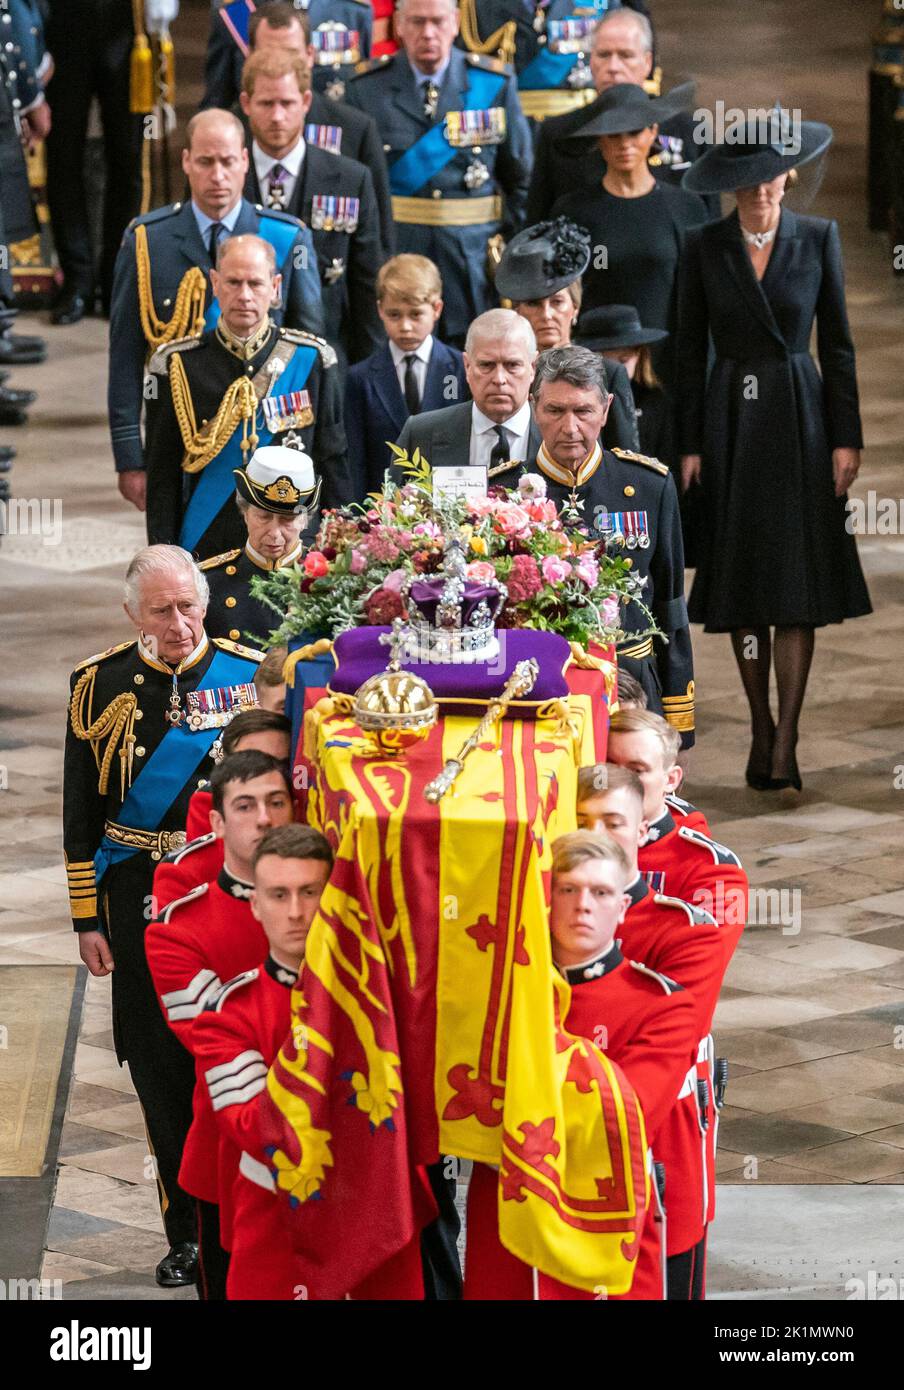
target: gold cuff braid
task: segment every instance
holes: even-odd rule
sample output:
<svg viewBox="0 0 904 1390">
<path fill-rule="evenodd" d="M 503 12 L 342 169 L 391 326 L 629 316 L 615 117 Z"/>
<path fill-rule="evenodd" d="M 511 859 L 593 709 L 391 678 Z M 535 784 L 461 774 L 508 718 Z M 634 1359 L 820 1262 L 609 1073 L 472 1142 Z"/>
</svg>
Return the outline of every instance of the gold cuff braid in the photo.
<svg viewBox="0 0 904 1390">
<path fill-rule="evenodd" d="M 96 673 L 99 668 L 95 665 L 88 668 L 80 675 L 74 687 L 70 702 L 70 721 L 73 733 L 79 740 L 90 741 L 99 773 L 98 792 L 106 796 L 113 757 L 121 738 L 122 746 L 119 750 L 122 797 L 132 781 L 133 752 L 135 743 L 134 724 L 138 701 L 134 692 L 124 692 L 116 696 L 96 720 L 91 719 L 91 707 Z M 105 739 L 106 743 L 101 756 L 100 745 Z"/>
<path fill-rule="evenodd" d="M 182 467 L 187 474 L 200 473 L 224 447 L 241 421 L 243 426 L 242 452 L 246 453 L 257 448 L 258 437 L 252 428 L 258 402 L 252 381 L 246 377 L 239 377 L 230 384 L 221 401 L 213 420 L 199 432 L 188 381 L 180 353 L 174 351 L 169 362 L 169 379 L 174 410 L 185 449 Z"/>
<path fill-rule="evenodd" d="M 158 319 L 154 307 L 151 284 L 151 269 L 146 225 L 138 224 L 135 228 L 135 246 L 139 308 L 142 330 L 151 351 L 155 351 L 161 346 L 179 338 L 200 336 L 204 325 L 204 307 L 206 295 L 206 279 L 199 267 L 192 267 L 183 277 L 178 290 L 172 316 L 168 322 Z"/>
</svg>

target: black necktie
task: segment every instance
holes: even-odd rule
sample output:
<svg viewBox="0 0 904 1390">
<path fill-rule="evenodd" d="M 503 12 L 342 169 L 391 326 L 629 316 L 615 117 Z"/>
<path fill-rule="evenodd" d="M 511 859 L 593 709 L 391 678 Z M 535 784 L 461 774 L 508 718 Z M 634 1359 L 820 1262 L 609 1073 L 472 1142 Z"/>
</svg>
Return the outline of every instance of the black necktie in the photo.
<svg viewBox="0 0 904 1390">
<path fill-rule="evenodd" d="M 212 266 L 216 268 L 217 250 L 219 239 L 219 234 L 224 230 L 224 224 L 217 222 L 211 225 L 209 232 L 208 250 Z"/>
<path fill-rule="evenodd" d="M 417 359 L 416 354 L 407 354 L 404 359 L 406 365 L 404 379 L 404 399 L 409 415 L 413 415 L 419 413 L 421 406 L 420 394 L 415 367 Z"/>
<path fill-rule="evenodd" d="M 425 115 L 432 118 L 435 114 L 439 92 L 439 89 L 432 79 L 427 79 L 422 82 L 422 96 Z"/>
<path fill-rule="evenodd" d="M 509 432 L 501 425 L 494 425 L 497 436 L 497 441 L 492 450 L 490 457 L 490 469 L 510 460 L 510 449 Z"/>
</svg>

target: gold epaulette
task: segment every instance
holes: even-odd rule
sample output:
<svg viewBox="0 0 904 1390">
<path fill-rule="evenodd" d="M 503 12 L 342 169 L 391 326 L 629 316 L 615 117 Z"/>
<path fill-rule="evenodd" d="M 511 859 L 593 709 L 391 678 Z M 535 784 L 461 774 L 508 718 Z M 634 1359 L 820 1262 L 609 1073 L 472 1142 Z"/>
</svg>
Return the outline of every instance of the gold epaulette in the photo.
<svg viewBox="0 0 904 1390">
<path fill-rule="evenodd" d="M 75 669 L 76 672 L 80 671 L 89 666 L 97 663 L 117 653 L 125 650 L 135 644 L 136 638 L 113 646 L 98 654 L 91 656 L 77 665 Z"/>
<path fill-rule="evenodd" d="M 337 356 L 335 351 L 325 339 L 304 330 L 284 328 L 279 328 L 280 337 L 284 340 L 306 346 L 316 346 L 319 351 L 325 367 L 336 365 L 337 361 Z"/>
<path fill-rule="evenodd" d="M 387 54 L 367 60 L 363 60 L 355 66 L 355 71 L 351 76 L 351 80 L 379 69 L 385 66 L 391 59 L 393 55 Z"/>
<path fill-rule="evenodd" d="M 241 657 L 260 663 L 264 658 L 265 654 L 257 649 L 246 646 L 229 639 L 213 638 L 213 644 L 221 649 Z"/>
<path fill-rule="evenodd" d="M 148 370 L 156 374 L 164 374 L 168 368 L 168 360 L 172 353 L 192 350 L 200 345 L 200 339 L 196 337 L 183 337 L 162 345 L 154 351 L 149 361 Z"/>
<path fill-rule="evenodd" d="M 650 456 L 646 456 L 636 452 L 614 447 L 611 450 L 617 457 L 646 466 L 662 475 L 666 475 L 670 472 L 668 466 L 657 459 Z"/>
<path fill-rule="evenodd" d="M 228 551 L 200 562 L 198 567 L 203 571 L 212 569 L 223 563 L 231 561 L 238 557 L 242 552 L 240 548 Z"/>
</svg>

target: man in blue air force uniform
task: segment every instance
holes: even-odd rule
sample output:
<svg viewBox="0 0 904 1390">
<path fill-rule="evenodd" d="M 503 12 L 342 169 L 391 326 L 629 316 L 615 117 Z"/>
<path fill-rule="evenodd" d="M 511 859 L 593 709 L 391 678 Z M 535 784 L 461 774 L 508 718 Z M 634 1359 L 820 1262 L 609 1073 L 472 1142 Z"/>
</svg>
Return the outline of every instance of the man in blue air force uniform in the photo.
<svg viewBox="0 0 904 1390">
<path fill-rule="evenodd" d="M 119 1063 L 126 1061 L 141 1104 L 154 1159 L 169 1251 L 157 1268 L 157 1282 L 167 1287 L 194 1283 L 197 1257 L 194 1204 L 176 1181 L 184 1143 L 192 1118 L 194 1063 L 165 1023 L 151 980 L 144 952 L 144 929 L 156 914 L 152 899 L 154 868 L 164 854 L 184 843 L 189 796 L 212 768 L 211 747 L 229 715 L 255 703 L 253 680 L 262 653 L 227 640 L 208 640 L 204 627 L 209 585 L 188 554 L 171 546 L 152 546 L 136 554 L 126 574 L 125 610 L 138 635 L 80 663 L 71 676 L 64 762 L 64 848 L 72 919 L 82 959 L 93 976 L 112 975 L 114 1040 Z"/>
<path fill-rule="evenodd" d="M 312 50 L 313 84 L 316 91 L 336 101 L 343 98 L 348 80 L 353 75 L 357 64 L 370 58 L 373 33 L 373 12 L 369 0 L 294 0 L 293 7 L 304 18 L 309 30 Z M 260 0 L 229 0 L 229 4 L 214 5 L 205 68 L 205 78 L 208 93 L 225 90 L 231 79 L 235 85 L 234 101 L 240 85 L 241 60 L 254 48 L 252 19 L 257 10 L 266 11 L 271 5 Z M 215 103 L 222 103 L 223 98 L 217 95 Z"/>
<path fill-rule="evenodd" d="M 440 270 L 446 295 L 441 337 L 460 347 L 470 322 L 497 301 L 487 271 L 491 240 L 514 234 L 522 227 L 531 156 L 531 135 L 520 108 L 513 72 L 495 59 L 465 54 L 452 46 L 460 23 L 454 0 L 401 0 L 396 19 L 403 52 L 371 62 L 348 86 L 346 101 L 375 116 L 389 164 L 398 251 L 422 254 L 433 260 Z"/>
<path fill-rule="evenodd" d="M 192 198 L 136 219 L 126 231 L 116 262 L 111 313 L 108 400 L 112 445 L 121 493 L 142 511 L 145 507 L 146 484 L 140 425 L 143 402 L 152 388 L 144 370 L 150 353 L 180 337 L 196 337 L 215 326 L 220 312 L 208 278 L 219 244 L 230 235 L 260 235 L 273 247 L 281 279 L 281 301 L 273 310 L 274 322 L 316 334 L 322 332 L 322 310 L 316 257 L 310 232 L 291 215 L 253 205 L 241 196 L 249 162 L 241 123 L 230 113 L 212 110 L 200 113 L 189 122 L 183 164 Z"/>
<path fill-rule="evenodd" d="M 279 300 L 280 284 L 271 245 L 257 236 L 230 237 L 221 247 L 212 280 L 222 311 L 218 324 L 199 339 L 176 340 L 157 351 L 148 368 L 154 388 L 148 410 L 148 529 L 151 542 L 175 541 L 203 559 L 243 544 L 246 527 L 235 505 L 234 469 L 242 466 L 255 448 L 269 443 L 274 436 L 291 430 L 313 460 L 322 484 L 323 505 L 332 507 L 355 501 L 348 469 L 336 354 L 322 339 L 301 331 L 276 327 L 267 308 Z M 311 541 L 320 520 L 312 498 L 303 539 Z"/>
</svg>

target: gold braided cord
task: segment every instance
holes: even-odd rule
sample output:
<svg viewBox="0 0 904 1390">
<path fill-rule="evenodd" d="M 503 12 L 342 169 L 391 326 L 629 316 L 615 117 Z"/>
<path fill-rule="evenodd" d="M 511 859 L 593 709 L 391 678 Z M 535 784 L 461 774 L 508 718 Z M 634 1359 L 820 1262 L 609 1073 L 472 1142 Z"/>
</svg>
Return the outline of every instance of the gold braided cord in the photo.
<svg viewBox="0 0 904 1390">
<path fill-rule="evenodd" d="M 199 267 L 192 267 L 183 277 L 178 290 L 172 316 L 167 323 L 157 318 L 152 295 L 150 258 L 148 249 L 147 230 L 143 223 L 135 226 L 135 242 L 138 296 L 142 330 L 152 351 L 178 338 L 200 336 L 204 325 L 204 306 L 206 294 L 206 279 Z"/>
<path fill-rule="evenodd" d="M 461 0 L 460 8 L 462 37 L 469 51 L 476 54 L 489 55 L 495 53 L 503 63 L 512 63 L 515 55 L 515 37 L 517 26 L 514 20 L 507 20 L 485 40 L 481 40 L 476 11 L 476 0 Z"/>
<path fill-rule="evenodd" d="M 75 737 L 90 741 L 99 773 L 98 791 L 102 796 L 107 793 L 111 763 L 121 736 L 124 745 L 120 748 L 121 795 L 125 795 L 126 785 L 131 786 L 135 713 L 138 702 L 134 692 L 124 692 L 116 696 L 96 720 L 91 720 L 90 709 L 98 666 L 91 666 L 84 671 L 75 684 L 70 702 L 70 723 Z M 102 757 L 99 746 L 105 738 L 106 742 Z M 87 718 L 92 721 L 86 724 L 86 706 L 89 712 Z"/>
<path fill-rule="evenodd" d="M 258 403 L 252 381 L 246 377 L 241 377 L 231 383 L 224 395 L 213 420 L 198 431 L 196 418 L 189 385 L 180 353 L 172 353 L 169 365 L 169 378 L 173 405 L 185 450 L 182 467 L 186 473 L 195 474 L 203 470 L 226 444 L 241 421 L 243 426 L 242 449 L 244 453 L 257 447 L 258 438 L 252 427 Z"/>
</svg>

